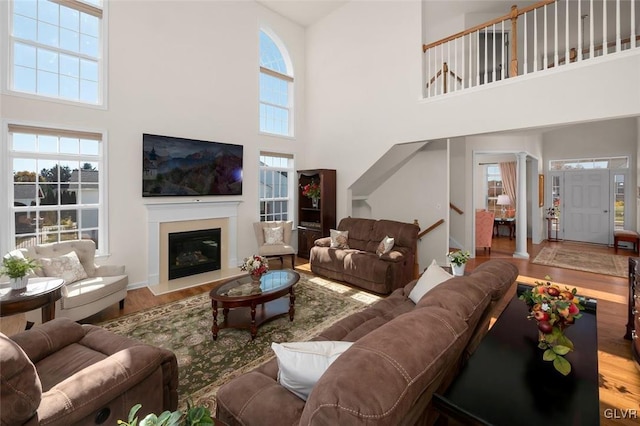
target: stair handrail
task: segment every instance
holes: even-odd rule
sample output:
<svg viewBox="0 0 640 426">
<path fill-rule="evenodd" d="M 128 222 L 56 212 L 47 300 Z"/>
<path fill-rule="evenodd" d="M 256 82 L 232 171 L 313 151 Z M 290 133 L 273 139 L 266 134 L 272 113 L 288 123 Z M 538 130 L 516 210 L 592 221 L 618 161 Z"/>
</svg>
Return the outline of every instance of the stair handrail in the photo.
<svg viewBox="0 0 640 426">
<path fill-rule="evenodd" d="M 460 215 L 463 215 L 464 213 L 465 212 L 458 207 L 452 203 L 450 202 L 449 204 L 450 208 Z"/>
<path fill-rule="evenodd" d="M 458 75 L 454 72 L 449 69 L 447 62 L 443 62 L 443 67 L 427 82 L 426 86 L 427 90 L 431 84 L 432 86 L 438 77 L 443 76 L 443 89 L 444 93 L 448 93 L 447 83 L 448 79 L 447 76 L 449 75 L 455 79 L 459 84 L 463 84 L 463 79 Z"/>
<path fill-rule="evenodd" d="M 445 220 L 444 219 L 440 219 L 430 226 L 422 231 L 418 233 L 418 239 L 421 239 L 423 236 L 432 231 L 444 223 L 445 223 Z"/>
</svg>

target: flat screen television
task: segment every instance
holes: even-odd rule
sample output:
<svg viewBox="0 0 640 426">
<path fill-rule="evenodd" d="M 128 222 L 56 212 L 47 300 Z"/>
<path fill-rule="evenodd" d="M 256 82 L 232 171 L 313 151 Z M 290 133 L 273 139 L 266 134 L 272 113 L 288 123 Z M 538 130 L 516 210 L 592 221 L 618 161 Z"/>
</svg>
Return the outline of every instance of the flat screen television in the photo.
<svg viewBox="0 0 640 426">
<path fill-rule="evenodd" d="M 243 146 L 239 145 L 149 134 L 144 133 L 143 138 L 143 182 L 142 189 L 143 197 L 230 195 L 242 195 L 242 185 Z"/>
</svg>

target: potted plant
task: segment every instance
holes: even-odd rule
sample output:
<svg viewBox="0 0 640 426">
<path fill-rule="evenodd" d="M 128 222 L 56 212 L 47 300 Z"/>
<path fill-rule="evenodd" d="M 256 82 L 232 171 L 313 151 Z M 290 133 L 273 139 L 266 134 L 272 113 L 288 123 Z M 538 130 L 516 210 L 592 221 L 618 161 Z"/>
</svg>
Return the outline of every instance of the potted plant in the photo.
<svg viewBox="0 0 640 426">
<path fill-rule="evenodd" d="M 37 265 L 33 259 L 15 256 L 9 254 L 4 257 L 2 261 L 2 266 L 0 269 L 0 274 L 9 276 L 12 289 L 22 289 L 26 287 L 28 282 L 27 274 L 34 269 Z"/>
<path fill-rule="evenodd" d="M 470 256 L 470 251 L 456 250 L 458 251 L 452 251 L 447 254 L 447 258 L 449 259 L 451 265 L 452 271 L 454 276 L 460 276 L 464 275 L 465 264 L 469 260 Z"/>
<path fill-rule="evenodd" d="M 195 426 L 216 425 L 209 409 L 205 407 L 197 406 L 192 406 L 187 401 L 187 409 L 184 414 L 179 410 L 171 412 L 166 410 L 158 416 L 152 412 L 138 422 L 137 412 L 143 405 L 137 404 L 132 407 L 129 413 L 127 421 L 120 420 L 116 421 L 118 425 L 129 426 Z"/>
</svg>

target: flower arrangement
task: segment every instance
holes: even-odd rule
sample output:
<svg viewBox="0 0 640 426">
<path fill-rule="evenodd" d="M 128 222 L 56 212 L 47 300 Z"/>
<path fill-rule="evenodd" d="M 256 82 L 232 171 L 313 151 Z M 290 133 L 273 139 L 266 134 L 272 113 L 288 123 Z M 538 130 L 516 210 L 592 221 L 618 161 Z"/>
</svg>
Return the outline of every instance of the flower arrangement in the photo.
<svg viewBox="0 0 640 426">
<path fill-rule="evenodd" d="M 269 270 L 267 258 L 259 255 L 253 255 L 250 257 L 244 259 L 244 262 L 241 268 L 242 271 L 246 271 L 252 276 L 258 278 L 264 274 Z"/>
<path fill-rule="evenodd" d="M 470 252 L 468 251 L 459 250 L 457 251 L 452 251 L 447 254 L 447 258 L 449 259 L 451 263 L 459 267 L 466 263 L 469 259 L 470 257 Z"/>
<path fill-rule="evenodd" d="M 560 210 L 559 206 L 554 205 L 554 206 L 547 208 L 546 211 L 547 217 L 552 218 L 558 217 L 560 212 Z"/>
<path fill-rule="evenodd" d="M 575 288 L 570 290 L 567 286 L 563 291 L 558 286 L 550 282 L 550 277 L 546 275 L 545 282 L 534 281 L 536 285 L 519 296 L 519 299 L 525 301 L 530 308 L 529 319 L 536 319 L 539 332 L 539 348 L 544 350 L 543 360 L 552 361 L 555 369 L 565 376 L 571 372 L 571 365 L 564 356 L 575 348 L 570 339 L 565 336 L 564 330 L 583 315 L 579 312 L 585 308 L 581 305 L 581 299 L 577 297 Z"/>
<path fill-rule="evenodd" d="M 312 180 L 311 182 L 305 185 L 301 185 L 302 191 L 302 195 L 312 199 L 316 199 L 320 198 L 321 193 L 319 184 Z"/>
<path fill-rule="evenodd" d="M 8 255 L 3 258 L 2 262 L 2 266 L 0 269 L 0 275 L 6 275 L 14 279 L 23 277 L 33 269 L 38 266 L 34 260 L 29 258 Z"/>
</svg>

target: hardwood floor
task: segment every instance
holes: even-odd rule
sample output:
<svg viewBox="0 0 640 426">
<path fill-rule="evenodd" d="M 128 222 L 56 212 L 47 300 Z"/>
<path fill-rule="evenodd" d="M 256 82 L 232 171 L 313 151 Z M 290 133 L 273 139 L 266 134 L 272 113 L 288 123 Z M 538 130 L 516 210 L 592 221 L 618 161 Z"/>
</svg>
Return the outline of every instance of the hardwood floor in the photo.
<svg viewBox="0 0 640 426">
<path fill-rule="evenodd" d="M 579 293 L 598 300 L 597 318 L 599 374 L 600 378 L 600 409 L 602 425 L 638 425 L 640 421 L 640 372 L 631 358 L 631 343 L 623 338 L 626 330 L 627 314 L 628 280 L 623 278 L 538 265 L 530 262 L 545 244 L 570 245 L 584 251 L 596 253 L 614 253 L 613 248 L 595 245 L 560 242 L 545 243 L 540 245 L 528 245 L 530 260 L 513 258 L 512 254 L 515 247 L 514 240 L 503 237 L 493 239 L 493 245 L 490 256 L 479 250 L 475 259 L 471 259 L 466 266 L 471 270 L 486 260 L 498 258 L 506 259 L 518 266 L 522 281 L 542 279 L 548 274 L 554 282 L 578 288 Z M 124 309 L 119 311 L 117 304 L 82 322 L 96 323 L 208 291 L 212 288 L 213 283 L 155 297 L 147 288 L 143 288 L 129 291 Z M 299 258 L 295 269 L 310 273 L 309 266 Z M 634 255 L 628 250 L 618 250 L 620 255 Z M 272 262 L 272 267 L 279 268 L 279 262 Z"/>
</svg>

